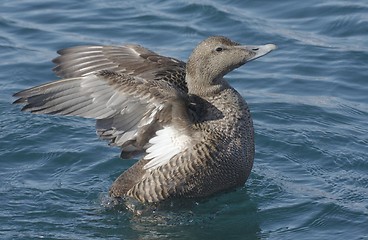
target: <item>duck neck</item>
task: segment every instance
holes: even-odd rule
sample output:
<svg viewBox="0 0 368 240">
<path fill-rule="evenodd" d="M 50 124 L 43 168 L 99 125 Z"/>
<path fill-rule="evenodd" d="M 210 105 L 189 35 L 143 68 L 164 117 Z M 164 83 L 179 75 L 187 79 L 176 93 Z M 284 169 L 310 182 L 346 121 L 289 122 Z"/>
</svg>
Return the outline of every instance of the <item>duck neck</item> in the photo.
<svg viewBox="0 0 368 240">
<path fill-rule="evenodd" d="M 221 77 L 220 77 L 213 79 L 209 79 L 205 77 L 207 76 L 192 76 L 187 74 L 186 76 L 186 80 L 188 89 L 188 93 L 202 97 L 211 96 L 211 95 L 215 95 L 227 88 L 228 86 L 227 82 Z"/>
</svg>

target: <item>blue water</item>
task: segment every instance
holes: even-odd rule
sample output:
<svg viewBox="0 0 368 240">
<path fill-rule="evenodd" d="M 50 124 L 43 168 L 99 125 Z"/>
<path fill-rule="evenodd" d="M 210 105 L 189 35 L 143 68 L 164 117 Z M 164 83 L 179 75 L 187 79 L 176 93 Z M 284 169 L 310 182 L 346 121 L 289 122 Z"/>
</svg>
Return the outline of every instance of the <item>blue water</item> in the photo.
<svg viewBox="0 0 368 240">
<path fill-rule="evenodd" d="M 368 239 L 368 0 L 299 1 L 295 0 L 201 1 L 110 1 L 2 0 L 0 4 L 0 152 L 0 239 L 328 239 Z M 169 206 L 137 216 L 121 207 L 110 207 L 107 195 L 112 181 L 136 160 L 119 160 L 119 149 L 109 147 L 95 135 L 94 122 L 86 119 L 37 115 L 20 112 L 20 107 L 12 105 L 12 94 L 22 89 L 56 79 L 51 70 L 53 66 L 50 60 L 55 57 L 57 49 L 84 44 L 109 44 L 138 43 L 162 54 L 186 60 L 195 45 L 209 35 L 224 35 L 242 43 L 255 44 L 274 43 L 278 45 L 278 50 L 229 74 L 226 79 L 246 98 L 253 115 L 256 134 L 256 157 L 252 174 L 244 187 L 232 192 L 218 195 L 202 201 Z"/>
</svg>

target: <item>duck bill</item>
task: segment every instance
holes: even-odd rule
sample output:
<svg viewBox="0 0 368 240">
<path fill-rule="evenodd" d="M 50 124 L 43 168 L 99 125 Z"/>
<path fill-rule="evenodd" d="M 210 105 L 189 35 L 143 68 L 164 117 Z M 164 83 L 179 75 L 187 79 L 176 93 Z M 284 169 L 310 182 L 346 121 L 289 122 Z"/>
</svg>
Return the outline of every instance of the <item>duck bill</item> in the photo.
<svg viewBox="0 0 368 240">
<path fill-rule="evenodd" d="M 241 45 L 237 47 L 244 49 L 250 53 L 250 58 L 247 59 L 247 62 L 251 61 L 263 56 L 276 49 L 278 47 L 274 44 L 268 44 L 264 45 Z"/>
</svg>

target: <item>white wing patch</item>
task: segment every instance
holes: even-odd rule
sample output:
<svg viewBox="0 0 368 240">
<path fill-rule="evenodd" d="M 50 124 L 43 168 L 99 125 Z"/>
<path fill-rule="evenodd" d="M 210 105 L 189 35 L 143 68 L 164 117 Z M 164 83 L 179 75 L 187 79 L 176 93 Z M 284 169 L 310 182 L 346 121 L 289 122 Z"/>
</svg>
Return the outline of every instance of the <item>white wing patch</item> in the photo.
<svg viewBox="0 0 368 240">
<path fill-rule="evenodd" d="M 153 145 L 146 150 L 147 154 L 143 159 L 150 160 L 144 167 L 145 170 L 154 169 L 165 164 L 170 161 L 170 159 L 179 153 L 184 151 L 188 149 L 191 144 L 191 137 L 184 134 L 177 129 L 172 126 L 167 126 L 162 129 L 156 132 L 156 136 L 150 139 L 149 143 Z"/>
</svg>

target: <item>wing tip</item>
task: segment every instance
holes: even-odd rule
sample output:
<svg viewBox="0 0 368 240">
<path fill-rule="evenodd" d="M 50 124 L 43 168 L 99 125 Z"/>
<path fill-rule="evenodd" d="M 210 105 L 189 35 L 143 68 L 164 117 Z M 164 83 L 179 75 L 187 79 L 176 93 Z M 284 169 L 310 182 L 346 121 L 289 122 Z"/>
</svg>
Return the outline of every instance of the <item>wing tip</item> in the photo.
<svg viewBox="0 0 368 240">
<path fill-rule="evenodd" d="M 22 98 L 24 94 L 24 92 L 27 90 L 22 90 L 20 91 L 19 91 L 15 93 L 12 94 L 12 97 Z"/>
<path fill-rule="evenodd" d="M 28 102 L 28 99 L 26 98 L 19 98 L 12 102 L 12 104 L 27 104 L 25 105 L 20 109 L 22 112 L 26 112 L 37 113 L 37 111 L 33 111 L 32 108 Z"/>
<path fill-rule="evenodd" d="M 25 98 L 20 98 L 16 99 L 16 100 L 11 103 L 13 104 L 22 104 L 27 103 L 27 99 Z"/>
<path fill-rule="evenodd" d="M 25 89 L 27 90 L 22 90 L 17 92 L 13 94 L 12 93 L 12 97 L 17 98 L 16 100 L 11 103 L 14 104 L 23 104 L 28 103 L 28 90 L 30 89 Z"/>
</svg>

